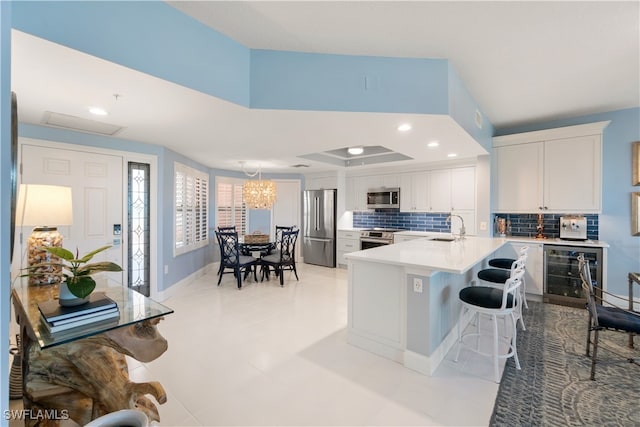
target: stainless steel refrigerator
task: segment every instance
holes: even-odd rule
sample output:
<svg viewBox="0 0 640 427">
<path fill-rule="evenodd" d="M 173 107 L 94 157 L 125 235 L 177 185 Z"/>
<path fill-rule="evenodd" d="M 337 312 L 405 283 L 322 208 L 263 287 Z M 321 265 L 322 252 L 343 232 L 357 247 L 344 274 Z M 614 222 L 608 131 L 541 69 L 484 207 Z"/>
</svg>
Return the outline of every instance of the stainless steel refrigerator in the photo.
<svg viewBox="0 0 640 427">
<path fill-rule="evenodd" d="M 306 263 L 330 267 L 336 267 L 336 190 L 308 190 L 304 192 L 304 209 L 303 213 L 304 217 L 303 232 L 303 254 L 304 262 Z"/>
</svg>

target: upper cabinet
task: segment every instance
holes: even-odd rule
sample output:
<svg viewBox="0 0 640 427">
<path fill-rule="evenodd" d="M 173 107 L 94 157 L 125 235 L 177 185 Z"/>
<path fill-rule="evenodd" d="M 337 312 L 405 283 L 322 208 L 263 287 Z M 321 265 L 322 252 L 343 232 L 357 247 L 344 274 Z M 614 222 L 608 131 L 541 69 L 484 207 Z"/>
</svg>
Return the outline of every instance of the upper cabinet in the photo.
<svg viewBox="0 0 640 427">
<path fill-rule="evenodd" d="M 494 211 L 513 213 L 534 213 L 538 212 L 559 213 L 599 213 L 601 209 L 602 155 L 602 133 L 609 121 L 498 137 L 494 138 L 493 169 L 493 179 L 495 199 Z"/>
<path fill-rule="evenodd" d="M 449 169 L 439 169 L 422 172 L 401 174 L 401 205 L 400 210 L 404 212 L 449 212 L 461 210 L 475 210 L 475 196 L 476 192 L 475 179 L 475 167 L 461 167 Z"/>
<path fill-rule="evenodd" d="M 323 176 L 307 175 L 305 178 L 305 190 L 312 190 L 337 189 L 337 177 L 334 173 L 334 175 Z"/>
<path fill-rule="evenodd" d="M 405 173 L 400 176 L 400 212 L 428 212 L 430 207 L 429 204 L 428 192 L 429 186 L 429 172 L 416 172 L 412 173 Z"/>
<path fill-rule="evenodd" d="M 348 211 L 361 211 L 367 209 L 367 192 L 369 188 L 371 177 L 367 176 L 346 177 L 346 188 L 345 209 Z"/>
</svg>

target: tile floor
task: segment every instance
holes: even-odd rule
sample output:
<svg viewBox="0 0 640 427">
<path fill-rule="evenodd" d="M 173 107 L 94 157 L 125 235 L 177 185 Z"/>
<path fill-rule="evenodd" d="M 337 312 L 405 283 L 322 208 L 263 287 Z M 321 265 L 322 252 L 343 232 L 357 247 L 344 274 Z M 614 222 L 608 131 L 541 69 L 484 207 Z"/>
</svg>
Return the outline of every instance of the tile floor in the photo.
<svg viewBox="0 0 640 427">
<path fill-rule="evenodd" d="M 254 283 L 251 279 L 238 291 L 233 275 L 225 275 L 219 287 L 215 273 L 206 275 L 182 289 L 179 294 L 165 301 L 175 312 L 159 323 L 158 328 L 169 343 L 168 351 L 155 361 L 143 364 L 129 358 L 130 376 L 133 381 L 159 381 L 167 391 L 168 402 L 158 406 L 161 417 L 160 426 L 428 426 L 477 426 L 488 425 L 498 387 L 493 381 L 493 368 L 490 359 L 463 349 L 458 363 L 454 362 L 455 346 L 432 377 L 412 371 L 397 363 L 372 354 L 347 343 L 347 270 L 299 264 L 300 281 L 286 271 L 284 288 L 275 280 Z M 19 400 L 11 403 L 12 410 L 20 406 Z"/>
<path fill-rule="evenodd" d="M 491 360 L 463 350 L 459 363 L 453 362 L 454 348 L 432 378 L 412 371 L 399 364 L 366 352 L 347 343 L 347 271 L 299 264 L 300 281 L 286 271 L 284 288 L 274 279 L 260 283 L 246 282 L 241 290 L 237 289 L 232 275 L 226 275 L 218 288 L 215 273 L 204 276 L 164 303 L 176 311 L 157 325 L 170 344 L 168 351 L 158 359 L 148 364 L 130 362 L 131 378 L 136 381 L 158 380 L 167 391 L 168 402 L 159 406 L 162 426 L 251 425 L 312 426 L 415 425 L 487 425 L 491 415 L 498 385 L 494 383 Z"/>
</svg>

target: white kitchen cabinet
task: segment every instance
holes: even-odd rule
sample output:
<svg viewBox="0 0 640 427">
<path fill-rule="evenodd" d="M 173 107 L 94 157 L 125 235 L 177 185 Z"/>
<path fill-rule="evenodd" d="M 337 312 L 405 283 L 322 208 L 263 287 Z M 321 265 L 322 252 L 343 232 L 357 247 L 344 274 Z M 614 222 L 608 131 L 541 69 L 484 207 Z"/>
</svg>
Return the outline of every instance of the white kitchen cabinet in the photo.
<svg viewBox="0 0 640 427">
<path fill-rule="evenodd" d="M 512 241 L 503 246 L 494 253 L 494 258 L 518 258 L 520 247 L 525 246 L 529 247 L 527 260 L 525 270 L 526 293 L 532 295 L 542 296 L 544 287 L 543 262 L 544 251 L 543 244 L 539 243 Z"/>
<path fill-rule="evenodd" d="M 443 169 L 441 170 L 433 170 L 429 172 L 429 188 L 428 192 L 429 204 L 429 212 L 451 212 L 451 169 Z"/>
<path fill-rule="evenodd" d="M 428 212 L 430 207 L 428 195 L 429 187 L 429 172 L 414 172 L 400 175 L 400 211 L 405 212 Z"/>
<path fill-rule="evenodd" d="M 576 211 L 583 212 L 601 212 L 601 197 L 602 165 L 601 156 L 602 150 L 601 135 L 588 135 L 545 142 L 544 165 L 544 207 L 555 211 L 566 212 Z"/>
<path fill-rule="evenodd" d="M 305 176 L 305 190 L 313 190 L 336 189 L 337 187 L 337 176 Z"/>
<path fill-rule="evenodd" d="M 348 211 L 361 211 L 367 209 L 367 192 L 369 187 L 368 176 L 354 176 L 352 177 L 347 177 L 345 181 L 346 190 L 345 205 L 345 209 Z"/>
<path fill-rule="evenodd" d="M 476 167 L 464 167 L 462 168 L 455 168 L 451 170 L 451 207 L 452 211 L 458 211 L 471 210 L 475 211 L 476 205 L 476 181 L 475 177 L 476 171 Z"/>
<path fill-rule="evenodd" d="M 399 188 L 400 184 L 400 176 L 397 174 L 386 174 L 384 175 L 371 175 L 364 177 L 360 177 L 365 179 L 366 183 L 366 190 L 372 190 L 394 188 Z"/>
<path fill-rule="evenodd" d="M 537 212 L 543 204 L 543 186 L 542 182 L 543 160 L 543 141 L 534 143 L 513 145 L 494 148 L 494 172 L 496 179 L 496 212 Z"/>
<path fill-rule="evenodd" d="M 496 201 L 494 212 L 518 213 L 547 212 L 552 213 L 599 213 L 601 209 L 602 155 L 602 131 L 609 122 L 599 122 L 590 124 L 503 136 L 494 138 L 493 168 L 493 181 L 495 188 Z"/>
<path fill-rule="evenodd" d="M 344 256 L 348 253 L 360 250 L 360 231 L 342 230 L 338 230 L 337 235 L 337 247 L 336 252 L 338 265 L 346 266 L 347 262 Z"/>
</svg>

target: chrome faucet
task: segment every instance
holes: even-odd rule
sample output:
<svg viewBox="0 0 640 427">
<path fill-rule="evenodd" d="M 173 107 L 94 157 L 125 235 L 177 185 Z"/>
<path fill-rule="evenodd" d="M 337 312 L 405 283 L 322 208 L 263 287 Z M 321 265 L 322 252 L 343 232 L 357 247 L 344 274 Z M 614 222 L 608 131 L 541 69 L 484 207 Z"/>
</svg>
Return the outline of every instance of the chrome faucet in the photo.
<svg viewBox="0 0 640 427">
<path fill-rule="evenodd" d="M 459 240 L 461 240 L 465 239 L 466 231 L 464 223 L 464 220 L 462 216 L 455 214 L 451 214 L 447 217 L 446 221 L 449 222 L 452 220 L 452 217 L 458 217 L 461 221 L 461 226 L 459 230 Z M 453 235 L 453 230 L 452 233 Z"/>
</svg>

